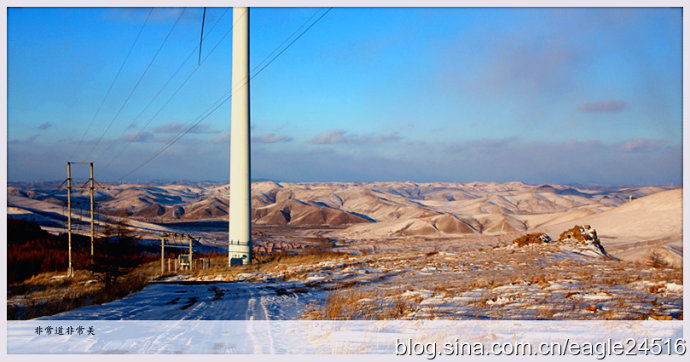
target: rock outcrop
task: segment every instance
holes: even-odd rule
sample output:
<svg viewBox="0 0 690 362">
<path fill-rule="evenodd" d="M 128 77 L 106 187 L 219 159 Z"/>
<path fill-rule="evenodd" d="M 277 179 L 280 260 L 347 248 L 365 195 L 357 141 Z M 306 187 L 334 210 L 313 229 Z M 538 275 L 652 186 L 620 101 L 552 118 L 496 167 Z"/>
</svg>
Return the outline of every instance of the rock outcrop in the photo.
<svg viewBox="0 0 690 362">
<path fill-rule="evenodd" d="M 531 244 L 539 244 L 548 243 L 552 241 L 548 235 L 544 233 L 530 233 L 513 240 L 511 243 L 519 247 L 522 247 Z"/>
<path fill-rule="evenodd" d="M 599 239 L 596 230 L 589 225 L 577 225 L 572 228 L 561 233 L 558 240 L 560 242 L 573 242 L 581 243 L 587 245 L 591 245 L 599 249 L 603 255 L 611 258 L 611 256 L 606 252 Z"/>
</svg>

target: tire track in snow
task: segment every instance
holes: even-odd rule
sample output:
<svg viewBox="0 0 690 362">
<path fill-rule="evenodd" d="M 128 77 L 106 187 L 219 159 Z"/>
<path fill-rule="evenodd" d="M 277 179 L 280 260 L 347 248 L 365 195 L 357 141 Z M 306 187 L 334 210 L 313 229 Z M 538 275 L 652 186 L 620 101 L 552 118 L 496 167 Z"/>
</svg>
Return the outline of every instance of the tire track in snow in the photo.
<svg viewBox="0 0 690 362">
<path fill-rule="evenodd" d="M 251 295 L 247 300 L 247 304 L 245 318 L 246 320 L 253 321 L 254 317 L 253 311 L 255 302 L 254 296 L 254 292 L 250 288 L 246 288 L 247 294 Z M 261 353 L 261 350 L 258 345 L 258 341 L 255 335 L 254 326 L 254 322 L 249 322 L 245 325 L 247 325 L 247 334 L 251 341 L 254 350 L 253 354 Z"/>
<path fill-rule="evenodd" d="M 267 338 L 268 341 L 269 353 L 274 354 L 276 353 L 274 347 L 274 340 L 271 332 L 271 328 L 269 323 L 263 323 L 266 329 L 265 334 Z M 265 305 L 265 301 L 269 298 L 265 298 L 264 297 L 260 298 L 260 305 L 262 309 L 264 315 L 264 319 L 266 320 L 270 320 L 269 314 L 267 309 Z"/>
<path fill-rule="evenodd" d="M 147 320 L 187 320 L 191 319 L 216 320 L 240 320 L 299 319 L 300 312 L 309 302 L 318 299 L 314 291 L 295 293 L 291 290 L 305 286 L 282 282 L 274 283 L 220 282 L 218 283 L 158 283 L 150 284 L 141 291 L 132 294 L 122 299 L 98 305 L 87 306 L 40 319 L 60 319 L 83 320 L 89 319 L 112 320 L 130 320 L 134 319 Z M 256 334 L 261 342 L 268 341 L 265 334 Z M 258 332 L 259 324 L 255 323 L 255 332 Z"/>
</svg>

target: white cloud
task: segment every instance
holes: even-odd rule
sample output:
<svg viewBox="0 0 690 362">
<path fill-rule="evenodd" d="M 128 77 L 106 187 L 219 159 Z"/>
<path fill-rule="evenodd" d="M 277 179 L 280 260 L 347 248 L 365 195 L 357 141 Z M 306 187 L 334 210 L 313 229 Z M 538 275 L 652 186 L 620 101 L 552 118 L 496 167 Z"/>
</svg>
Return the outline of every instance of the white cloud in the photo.
<svg viewBox="0 0 690 362">
<path fill-rule="evenodd" d="M 397 132 L 380 135 L 350 135 L 347 131 L 335 129 L 326 131 L 318 135 L 309 141 L 310 144 L 376 144 L 401 140 Z"/>
<path fill-rule="evenodd" d="M 292 140 L 292 138 L 286 135 L 279 135 L 272 133 L 267 133 L 265 134 L 252 137 L 252 141 L 254 142 L 263 143 L 271 143 L 288 142 Z"/>
</svg>

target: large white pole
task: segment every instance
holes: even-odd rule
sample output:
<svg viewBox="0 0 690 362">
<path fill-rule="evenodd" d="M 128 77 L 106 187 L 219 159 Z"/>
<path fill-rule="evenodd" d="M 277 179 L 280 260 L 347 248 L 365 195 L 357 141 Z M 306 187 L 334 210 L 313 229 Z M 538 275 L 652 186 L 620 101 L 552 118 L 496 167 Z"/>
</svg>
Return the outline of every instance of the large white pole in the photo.
<svg viewBox="0 0 690 362">
<path fill-rule="evenodd" d="M 251 264 L 251 230 L 250 207 L 250 134 L 249 65 L 249 7 L 233 7 L 232 79 L 231 118 L 230 163 L 229 245 L 229 265 L 236 264 Z"/>
</svg>

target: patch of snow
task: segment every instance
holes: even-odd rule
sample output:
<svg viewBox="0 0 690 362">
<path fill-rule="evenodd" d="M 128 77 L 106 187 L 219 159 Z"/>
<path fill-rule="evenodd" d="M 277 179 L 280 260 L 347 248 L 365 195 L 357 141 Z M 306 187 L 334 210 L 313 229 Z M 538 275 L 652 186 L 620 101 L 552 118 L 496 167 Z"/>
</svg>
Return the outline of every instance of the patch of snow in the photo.
<svg viewBox="0 0 690 362">
<path fill-rule="evenodd" d="M 369 268 L 365 267 L 363 268 L 359 268 L 354 271 L 358 274 L 360 274 L 379 273 L 379 270 L 374 268 Z"/>
<path fill-rule="evenodd" d="M 492 289 L 492 291 L 497 292 L 506 293 L 515 292 L 519 291 L 523 289 L 523 285 L 501 285 L 503 286 L 498 286 Z"/>
<path fill-rule="evenodd" d="M 683 286 L 682 284 L 672 283 L 667 283 L 666 286 L 666 291 L 669 292 L 673 292 L 682 293 L 683 291 Z"/>
<path fill-rule="evenodd" d="M 418 290 L 416 291 L 406 291 L 401 294 L 402 297 L 407 298 L 413 298 L 417 296 L 420 296 L 425 299 L 430 297 L 434 293 L 433 292 L 426 290 Z"/>
<path fill-rule="evenodd" d="M 488 305 L 502 305 L 513 302 L 516 298 L 514 297 L 508 297 L 498 296 L 498 297 L 491 299 L 490 299 L 485 303 Z"/>
<path fill-rule="evenodd" d="M 307 275 L 306 281 L 319 281 L 324 280 L 330 275 L 323 273 L 311 273 Z"/>
<path fill-rule="evenodd" d="M 600 293 L 581 294 L 581 298 L 584 300 L 602 300 L 611 299 L 612 297 L 613 296 L 609 293 L 605 293 Z"/>
<path fill-rule="evenodd" d="M 443 296 L 439 295 L 435 296 L 426 298 L 419 303 L 420 305 L 439 304 L 443 303 L 445 301 L 444 300 Z"/>
</svg>

